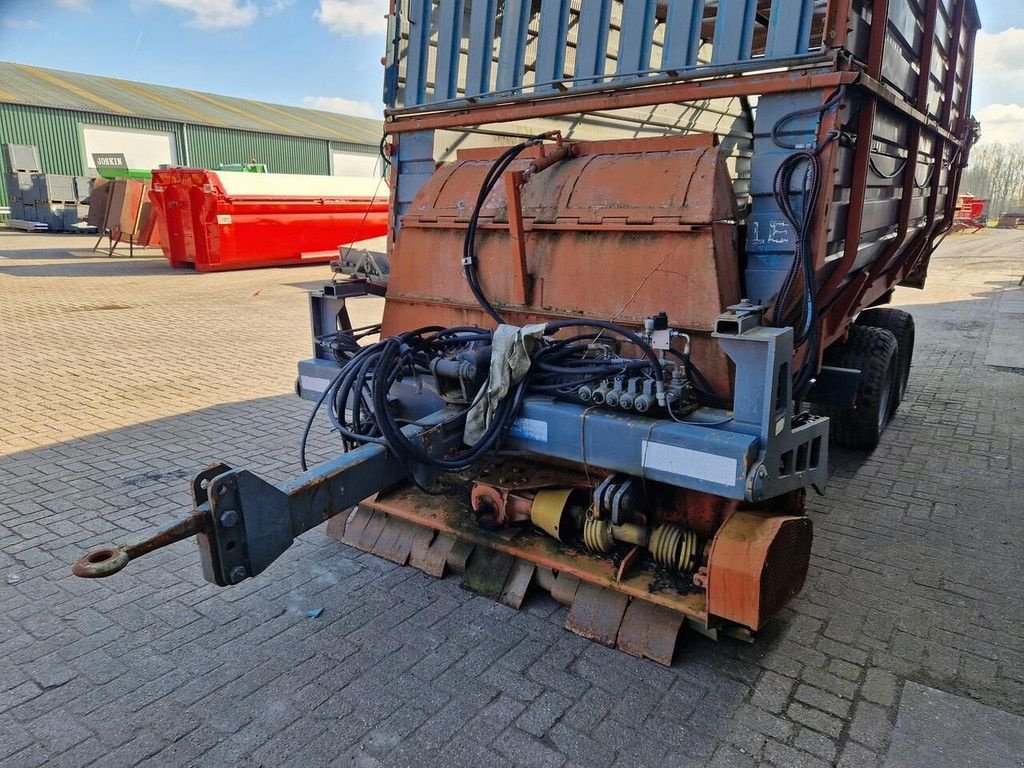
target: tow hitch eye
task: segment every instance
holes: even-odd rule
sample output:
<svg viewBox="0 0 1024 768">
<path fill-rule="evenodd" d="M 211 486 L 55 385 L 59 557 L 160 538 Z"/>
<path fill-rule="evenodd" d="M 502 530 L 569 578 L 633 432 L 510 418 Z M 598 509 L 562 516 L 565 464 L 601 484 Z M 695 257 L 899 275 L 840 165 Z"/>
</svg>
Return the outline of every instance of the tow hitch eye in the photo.
<svg viewBox="0 0 1024 768">
<path fill-rule="evenodd" d="M 144 554 L 198 534 L 205 529 L 204 517 L 196 515 L 192 515 L 187 518 L 168 525 L 158 530 L 152 535 L 134 542 L 118 545 L 107 545 L 92 549 L 72 565 L 72 574 L 82 578 L 102 578 L 110 576 L 122 570 L 131 560 Z"/>
</svg>

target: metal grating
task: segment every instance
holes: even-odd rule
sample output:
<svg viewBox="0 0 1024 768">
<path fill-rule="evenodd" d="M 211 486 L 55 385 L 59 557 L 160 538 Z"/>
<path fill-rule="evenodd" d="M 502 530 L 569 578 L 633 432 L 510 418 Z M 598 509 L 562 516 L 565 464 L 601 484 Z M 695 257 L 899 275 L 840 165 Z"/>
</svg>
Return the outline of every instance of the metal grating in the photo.
<svg viewBox="0 0 1024 768">
<path fill-rule="evenodd" d="M 512 0 L 399 0 L 393 19 L 386 103 L 399 109 L 464 99 L 476 103 L 604 84 L 631 84 L 657 75 L 730 66 L 745 62 L 789 60 L 820 51 L 827 0 L 627 0 Z"/>
</svg>

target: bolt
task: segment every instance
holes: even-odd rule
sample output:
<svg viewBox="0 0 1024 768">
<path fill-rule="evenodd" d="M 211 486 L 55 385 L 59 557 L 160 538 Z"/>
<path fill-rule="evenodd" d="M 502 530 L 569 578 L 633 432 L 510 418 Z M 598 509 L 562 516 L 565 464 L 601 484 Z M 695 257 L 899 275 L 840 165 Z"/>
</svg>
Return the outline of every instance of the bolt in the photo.
<svg viewBox="0 0 1024 768">
<path fill-rule="evenodd" d="M 227 510 L 222 513 L 219 519 L 221 526 L 228 528 L 235 526 L 238 521 L 238 513 L 234 510 Z"/>
<path fill-rule="evenodd" d="M 236 566 L 229 572 L 229 579 L 232 584 L 237 584 L 246 578 L 247 574 L 245 567 L 241 566 Z"/>
</svg>

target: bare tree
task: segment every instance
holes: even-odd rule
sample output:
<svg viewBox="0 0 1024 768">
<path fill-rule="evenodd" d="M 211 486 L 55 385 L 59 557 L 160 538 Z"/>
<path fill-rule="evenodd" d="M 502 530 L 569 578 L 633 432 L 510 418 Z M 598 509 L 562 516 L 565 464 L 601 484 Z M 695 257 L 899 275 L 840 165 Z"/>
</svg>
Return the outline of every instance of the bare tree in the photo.
<svg viewBox="0 0 1024 768">
<path fill-rule="evenodd" d="M 972 149 L 969 167 L 965 171 L 960 192 L 988 199 L 987 214 L 991 217 L 997 217 L 1004 212 L 1024 209 L 1024 143 L 984 143 Z"/>
</svg>

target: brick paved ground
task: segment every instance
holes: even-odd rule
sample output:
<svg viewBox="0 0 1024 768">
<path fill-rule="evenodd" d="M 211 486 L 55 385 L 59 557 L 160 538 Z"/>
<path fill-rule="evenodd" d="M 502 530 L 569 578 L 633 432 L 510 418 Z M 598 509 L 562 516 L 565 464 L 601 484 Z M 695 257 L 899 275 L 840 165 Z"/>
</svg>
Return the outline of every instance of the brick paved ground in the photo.
<svg viewBox="0 0 1024 768">
<path fill-rule="evenodd" d="M 182 542 L 103 582 L 73 580 L 67 567 L 84 549 L 172 519 L 188 509 L 187 477 L 217 458 L 280 480 L 297 470 L 295 441 L 308 405 L 290 394 L 296 359 L 309 353 L 303 287 L 326 276 L 324 267 L 211 275 L 171 272 L 160 259 L 110 260 L 90 256 L 83 238 L 0 233 L 0 722 L 0 765 L 155 765 L 559 765 L 872 766 L 885 754 L 903 681 L 914 680 L 1018 713 L 1024 712 L 1024 572 L 1020 567 L 1024 372 L 984 366 L 997 295 L 1024 266 L 1024 235 L 995 232 L 949 241 L 936 258 L 928 292 L 900 291 L 898 301 L 917 305 L 918 343 L 909 397 L 882 445 L 871 457 L 838 454 L 828 496 L 810 501 L 817 534 L 808 588 L 753 646 L 689 638 L 671 670 L 614 652 L 563 631 L 565 609 L 537 597 L 518 613 L 407 568 L 398 568 L 310 532 L 266 574 L 222 591 L 202 582 L 192 543 Z"/>
</svg>

